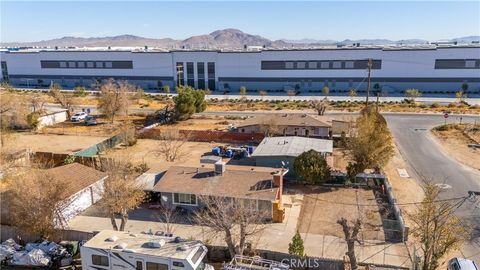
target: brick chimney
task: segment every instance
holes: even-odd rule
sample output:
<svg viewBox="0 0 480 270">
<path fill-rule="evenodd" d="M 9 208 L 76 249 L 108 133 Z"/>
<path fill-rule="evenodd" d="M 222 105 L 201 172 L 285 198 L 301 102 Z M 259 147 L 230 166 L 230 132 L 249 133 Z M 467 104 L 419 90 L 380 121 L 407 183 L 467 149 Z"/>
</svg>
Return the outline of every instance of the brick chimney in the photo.
<svg viewBox="0 0 480 270">
<path fill-rule="evenodd" d="M 279 205 L 284 205 L 282 204 L 283 186 L 283 172 L 281 171 L 279 172 L 275 172 L 277 173 L 273 174 L 273 179 L 272 183 L 274 188 L 279 188 L 277 198 L 279 201 Z"/>
</svg>

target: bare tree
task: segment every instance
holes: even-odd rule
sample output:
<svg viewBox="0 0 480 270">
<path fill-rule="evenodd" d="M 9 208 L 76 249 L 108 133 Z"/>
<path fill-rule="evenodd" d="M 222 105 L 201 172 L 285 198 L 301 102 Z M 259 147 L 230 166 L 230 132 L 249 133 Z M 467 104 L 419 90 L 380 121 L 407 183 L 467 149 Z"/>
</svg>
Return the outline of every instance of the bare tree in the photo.
<svg viewBox="0 0 480 270">
<path fill-rule="evenodd" d="M 236 255 L 243 255 L 247 245 L 247 241 L 254 237 L 259 235 L 265 228 L 265 221 L 268 216 L 266 212 L 258 209 L 255 202 L 249 200 L 228 198 L 224 197 L 200 196 L 200 200 L 205 206 L 205 211 L 200 211 L 195 214 L 194 219 L 200 225 L 206 226 L 208 231 L 214 235 L 218 235 L 219 231 L 223 233 L 224 240 L 228 247 L 230 255 L 233 257 Z"/>
<path fill-rule="evenodd" d="M 440 200 L 439 196 L 442 188 L 432 183 L 428 182 L 422 186 L 425 195 L 424 199 L 413 214 L 409 214 L 410 219 L 413 223 L 412 234 L 419 240 L 421 249 L 423 256 L 421 270 L 433 270 L 439 268 L 439 260 L 447 253 L 460 247 L 463 242 L 468 239 L 469 230 L 454 213 L 459 206 L 458 202 Z"/>
<path fill-rule="evenodd" d="M 59 103 L 62 107 L 63 108 L 67 110 L 67 114 L 69 118 L 71 117 L 71 113 L 75 104 L 75 98 L 73 94 L 71 93 L 61 92 L 61 86 L 57 84 L 53 84 L 51 88 L 50 89 L 50 94 L 54 99 L 57 103 Z"/>
<path fill-rule="evenodd" d="M 179 217 L 177 213 L 174 208 L 162 206 L 160 209 L 160 214 L 159 212 L 157 216 L 160 223 L 162 223 L 161 226 L 163 231 L 167 233 L 171 233 L 173 234 L 176 228 L 177 222 L 179 221 Z"/>
<path fill-rule="evenodd" d="M 65 211 L 70 204 L 74 186 L 73 184 L 65 179 L 60 179 L 49 174 L 48 171 L 37 169 L 28 169 L 15 176 L 15 181 L 12 180 L 8 194 L 9 210 L 13 222 L 21 231 L 40 235 L 43 239 L 49 239 L 54 233 L 56 228 L 63 228 L 67 226 L 66 221 Z"/>
<path fill-rule="evenodd" d="M 158 139 L 158 147 L 152 151 L 152 152 L 158 156 L 163 156 L 166 162 L 171 162 L 176 161 L 181 158 L 186 154 L 184 150 L 184 146 L 188 141 L 189 135 L 184 133 L 180 133 L 180 131 L 176 129 L 170 129 L 166 130 L 161 130 L 158 136 L 155 137 Z"/>
<path fill-rule="evenodd" d="M 328 100 L 326 97 L 321 100 L 315 100 L 311 101 L 311 104 L 313 108 L 317 111 L 318 115 L 324 115 L 325 112 L 328 106 Z"/>
<path fill-rule="evenodd" d="M 345 240 L 347 244 L 347 250 L 346 254 L 349 258 L 350 263 L 351 267 L 351 270 L 356 270 L 358 269 L 357 260 L 355 253 L 355 242 L 361 243 L 358 239 L 358 234 L 362 226 L 360 219 L 356 219 L 352 226 L 349 225 L 347 220 L 343 217 L 336 222 L 341 225 L 344 233 Z"/>
<path fill-rule="evenodd" d="M 118 83 L 113 80 L 109 80 L 106 84 L 102 85 L 99 100 L 99 104 L 98 108 L 106 117 L 110 118 L 111 122 L 113 123 L 117 115 L 128 115 L 128 109 L 131 104 L 136 92 L 136 88 L 132 85 L 124 82 L 118 82 Z"/>
<path fill-rule="evenodd" d="M 129 163 L 124 161 L 117 161 L 109 159 L 102 162 L 102 170 L 106 172 L 108 176 L 104 183 L 104 191 L 100 203 L 100 207 L 107 213 L 110 218 L 113 229 L 123 231 L 128 220 L 128 212 L 131 210 L 136 208 L 145 198 L 145 193 L 142 187 L 135 180 L 136 177 L 133 166 Z M 122 221 L 118 227 L 116 219 L 118 215 Z"/>
<path fill-rule="evenodd" d="M 125 147 L 126 149 L 128 146 L 132 146 L 136 143 L 135 132 L 135 127 L 131 120 L 124 120 L 119 127 L 119 134 L 121 138 L 121 140 Z"/>
<path fill-rule="evenodd" d="M 280 133 L 280 129 L 279 125 L 274 118 L 263 121 L 259 126 L 259 131 L 267 136 L 274 136 Z"/>
<path fill-rule="evenodd" d="M 44 106 L 46 102 L 46 101 L 42 94 L 38 93 L 35 93 L 29 97 L 29 103 L 33 113 L 40 113 L 44 111 Z"/>
</svg>

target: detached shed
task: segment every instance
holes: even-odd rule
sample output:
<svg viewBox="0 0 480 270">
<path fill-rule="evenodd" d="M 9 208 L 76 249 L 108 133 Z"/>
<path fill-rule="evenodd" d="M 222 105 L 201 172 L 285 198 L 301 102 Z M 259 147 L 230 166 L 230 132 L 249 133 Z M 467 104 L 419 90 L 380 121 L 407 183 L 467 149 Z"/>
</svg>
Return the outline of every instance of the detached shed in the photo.
<svg viewBox="0 0 480 270">
<path fill-rule="evenodd" d="M 296 157 L 307 151 L 312 150 L 319 152 L 326 158 L 331 166 L 331 157 L 333 150 L 333 141 L 331 140 L 320 139 L 292 136 L 287 136 L 285 137 L 266 137 L 258 146 L 252 155 L 254 157 L 257 166 L 278 168 L 282 167 L 282 161 L 289 170 L 288 174 L 285 176 L 292 178 L 296 176 L 294 171 L 293 164 Z"/>
</svg>

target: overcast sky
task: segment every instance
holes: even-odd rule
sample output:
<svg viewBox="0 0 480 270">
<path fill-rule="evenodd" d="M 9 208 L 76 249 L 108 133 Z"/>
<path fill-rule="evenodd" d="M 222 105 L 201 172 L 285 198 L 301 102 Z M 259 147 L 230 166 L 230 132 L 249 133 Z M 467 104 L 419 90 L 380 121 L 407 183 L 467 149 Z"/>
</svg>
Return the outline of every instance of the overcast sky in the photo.
<svg viewBox="0 0 480 270">
<path fill-rule="evenodd" d="M 219 29 L 236 28 L 248 33 L 260 35 L 272 39 L 332 39 L 336 40 L 370 38 L 385 38 L 394 40 L 412 38 L 436 40 L 475 35 L 480 35 L 480 1 L 461 2 L 457 1 L 398 2 L 390 1 L 325 1 L 293 2 L 283 1 L 241 2 L 227 1 L 205 2 L 175 2 L 153 1 L 140 2 L 122 1 L 80 1 L 58 1 L 54 2 L 36 1 L 0 1 L 1 13 L 1 42 L 22 41 L 35 41 L 66 36 L 89 37 L 109 36 L 129 34 L 153 38 L 170 37 L 176 39 L 184 39 L 193 35 L 206 34 Z"/>
</svg>

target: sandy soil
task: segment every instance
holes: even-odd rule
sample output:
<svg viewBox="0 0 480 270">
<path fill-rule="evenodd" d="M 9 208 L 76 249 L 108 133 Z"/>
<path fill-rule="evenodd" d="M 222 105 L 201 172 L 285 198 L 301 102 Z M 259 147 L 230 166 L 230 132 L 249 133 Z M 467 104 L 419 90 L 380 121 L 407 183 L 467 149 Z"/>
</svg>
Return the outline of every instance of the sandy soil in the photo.
<svg viewBox="0 0 480 270">
<path fill-rule="evenodd" d="M 342 217 L 350 220 L 360 218 L 364 224 L 361 234 L 362 239 L 367 240 L 377 240 L 384 241 L 384 236 L 381 219 L 373 192 L 374 191 L 361 189 L 316 187 L 310 186 L 298 186 L 288 190 L 291 192 L 299 192 L 304 194 L 302 206 L 298 226 L 299 232 L 306 233 L 337 236 L 342 238 L 344 237 L 342 227 L 335 222 Z"/>
<path fill-rule="evenodd" d="M 189 119 L 185 121 L 178 122 L 174 124 L 170 125 L 164 125 L 156 127 L 155 129 L 159 129 L 161 130 L 165 129 L 169 129 L 194 130 L 211 130 L 228 131 L 228 124 L 232 124 L 236 125 L 242 122 L 244 120 L 229 120 L 222 117 L 208 117 L 210 118 L 202 117 L 194 117 L 196 118 Z"/>
<path fill-rule="evenodd" d="M 444 150 L 448 154 L 460 162 L 475 169 L 480 170 L 480 149 L 472 149 L 468 147 L 468 144 L 479 143 L 480 141 L 480 131 L 474 132 L 468 132 L 469 136 L 465 135 L 463 131 L 464 125 L 458 128 L 454 128 L 444 131 L 432 130 L 433 137 L 435 138 Z"/>
<path fill-rule="evenodd" d="M 57 135 L 29 134 L 18 134 L 15 140 L 15 143 L 22 147 L 20 148 L 30 149 L 33 151 L 39 151 L 59 153 L 66 153 L 71 154 L 91 146 L 106 139 L 108 137 L 90 136 Z"/>
</svg>

